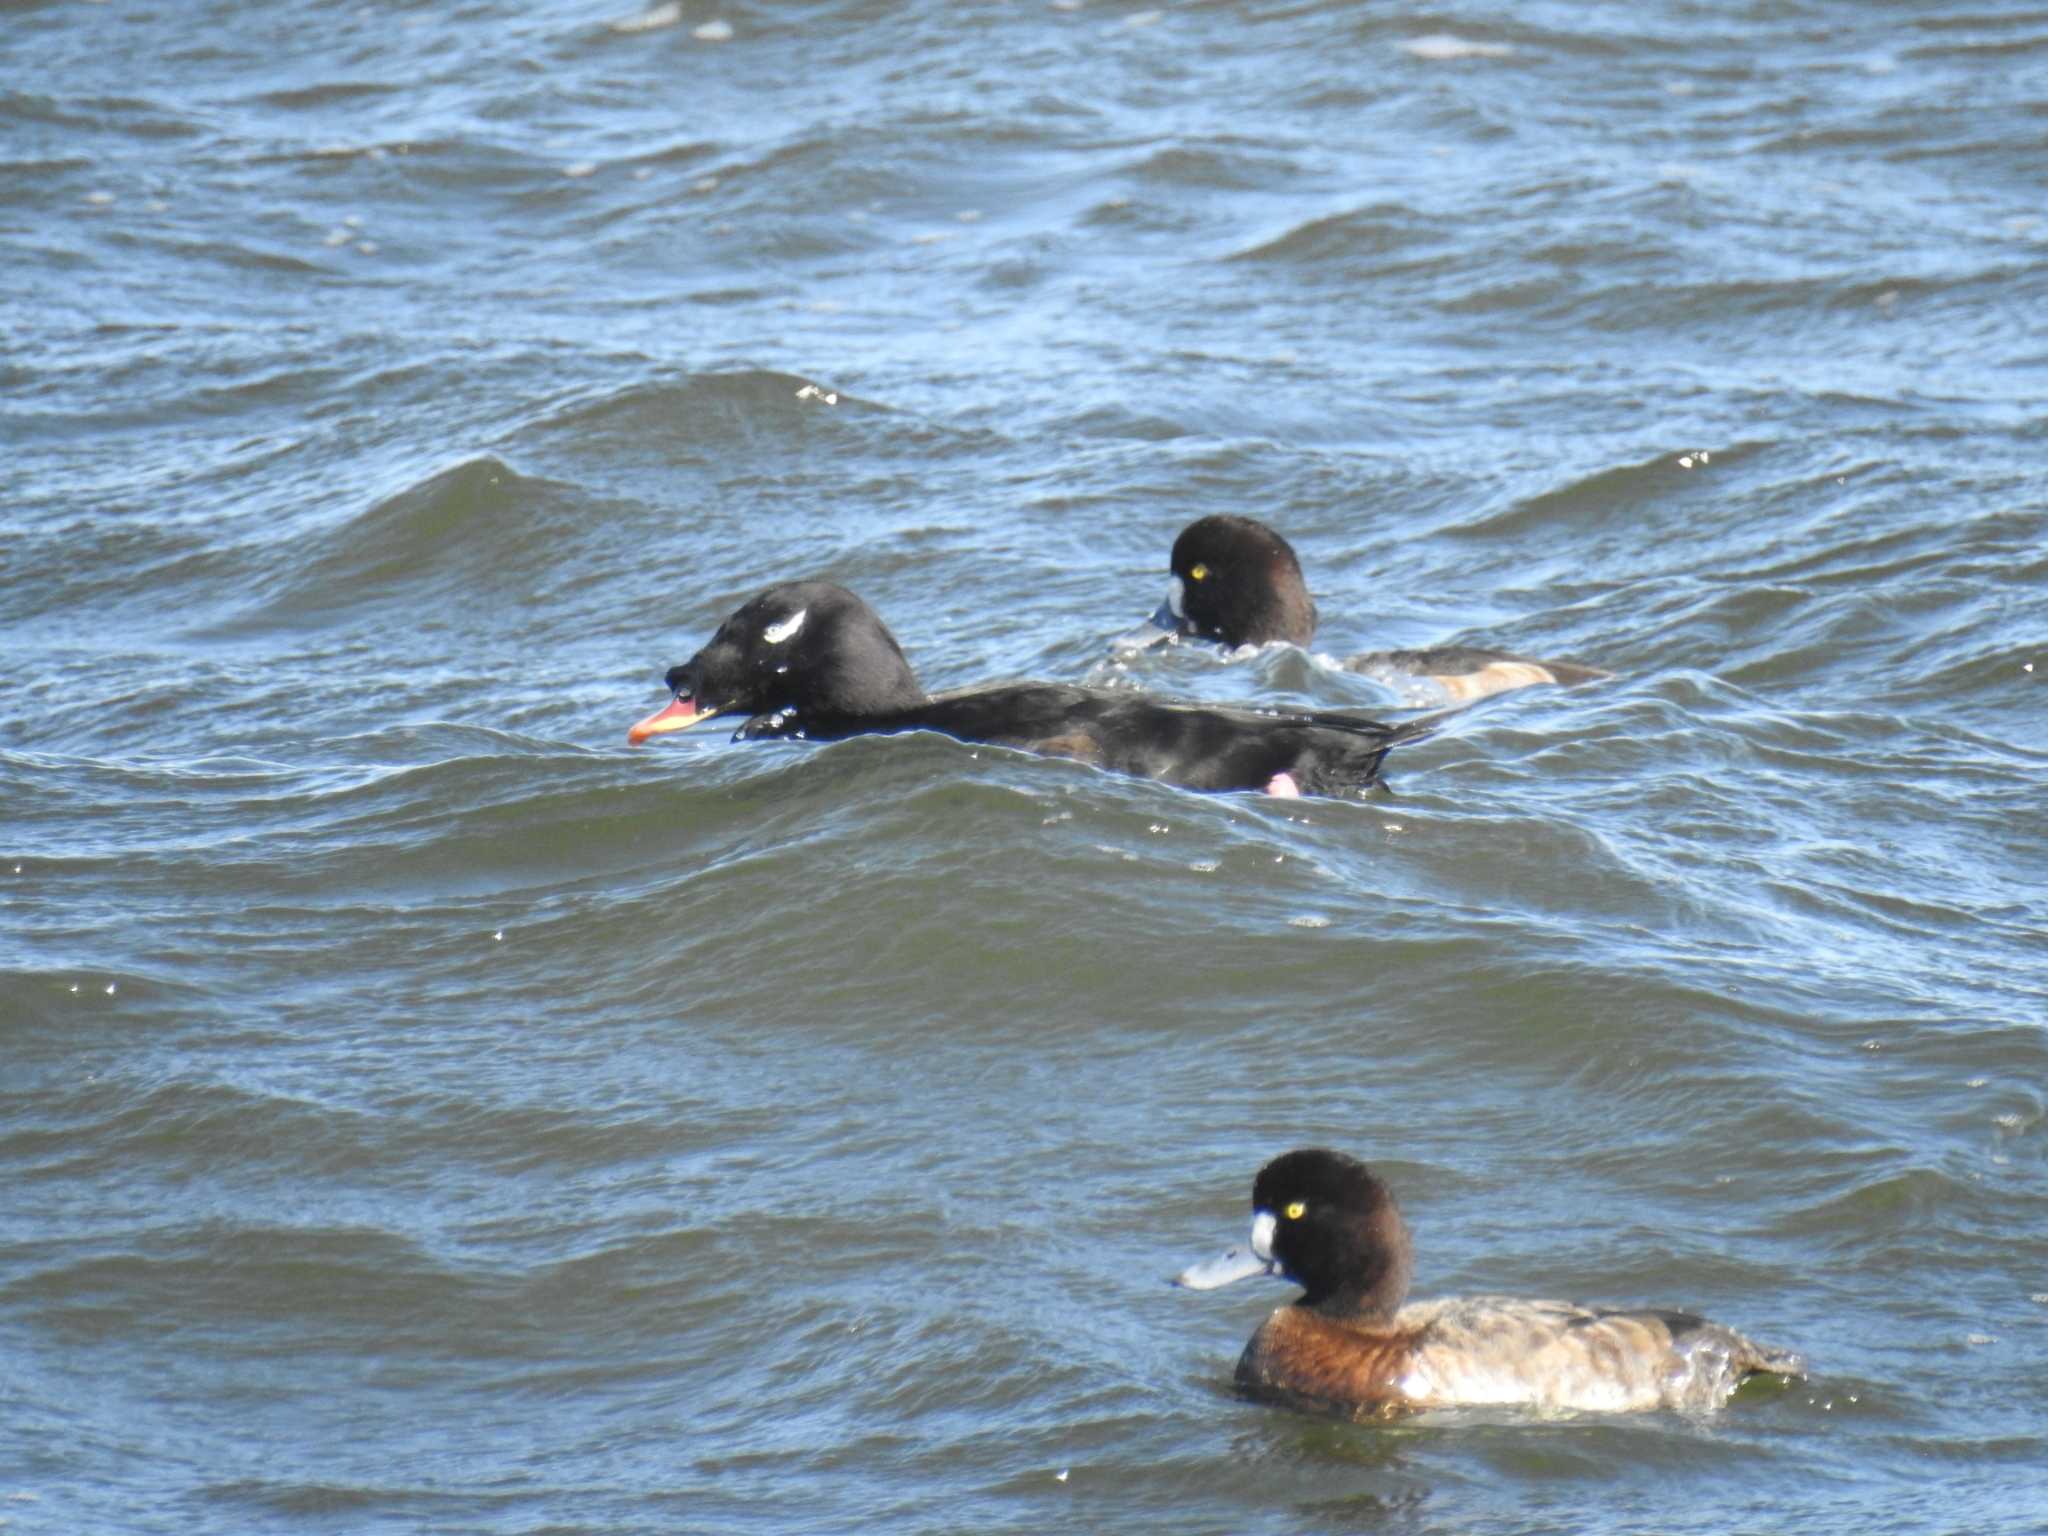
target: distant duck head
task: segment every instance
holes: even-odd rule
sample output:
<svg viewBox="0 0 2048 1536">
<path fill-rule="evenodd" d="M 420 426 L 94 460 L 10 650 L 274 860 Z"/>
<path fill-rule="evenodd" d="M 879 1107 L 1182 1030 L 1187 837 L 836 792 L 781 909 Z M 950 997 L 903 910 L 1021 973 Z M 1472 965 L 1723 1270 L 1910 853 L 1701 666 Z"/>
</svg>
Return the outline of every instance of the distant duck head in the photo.
<svg viewBox="0 0 2048 1536">
<path fill-rule="evenodd" d="M 1314 635 L 1317 617 L 1295 551 L 1279 533 L 1253 518 L 1219 514 L 1201 518 L 1184 527 L 1172 548 L 1167 599 L 1146 626 L 1118 642 L 1121 650 L 1138 650 L 1179 637 L 1206 639 L 1232 647 L 1280 641 L 1306 647 Z"/>
</svg>

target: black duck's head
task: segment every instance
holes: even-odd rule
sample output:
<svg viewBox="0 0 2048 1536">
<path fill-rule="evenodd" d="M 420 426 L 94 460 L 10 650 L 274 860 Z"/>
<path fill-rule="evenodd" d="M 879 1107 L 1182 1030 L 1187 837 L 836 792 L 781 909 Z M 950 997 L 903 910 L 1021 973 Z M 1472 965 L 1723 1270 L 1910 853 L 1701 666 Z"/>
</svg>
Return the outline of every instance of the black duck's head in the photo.
<svg viewBox="0 0 2048 1536">
<path fill-rule="evenodd" d="M 1412 1265 L 1410 1237 L 1392 1193 L 1362 1162 L 1341 1153 L 1306 1148 L 1277 1157 L 1258 1173 L 1253 1190 L 1254 1218 L 1250 1245 L 1183 1271 L 1176 1283 L 1195 1289 L 1209 1289 L 1257 1274 L 1277 1275 L 1304 1288 L 1298 1304 L 1336 1315 L 1385 1319 L 1397 1311 L 1407 1292 Z"/>
<path fill-rule="evenodd" d="M 802 582 L 770 587 L 733 613 L 694 657 L 665 674 L 674 702 L 631 727 L 630 744 L 727 714 L 752 717 L 777 714 L 835 722 L 853 721 L 919 702 L 924 696 L 899 645 L 871 608 L 853 592 L 830 582 Z"/>
</svg>

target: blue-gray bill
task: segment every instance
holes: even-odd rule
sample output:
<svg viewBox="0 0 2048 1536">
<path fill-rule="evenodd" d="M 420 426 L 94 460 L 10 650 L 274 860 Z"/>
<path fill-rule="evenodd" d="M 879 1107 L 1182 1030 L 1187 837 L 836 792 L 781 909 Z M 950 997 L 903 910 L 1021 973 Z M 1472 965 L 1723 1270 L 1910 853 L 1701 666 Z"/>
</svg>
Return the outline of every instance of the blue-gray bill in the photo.
<svg viewBox="0 0 2048 1536">
<path fill-rule="evenodd" d="M 1168 604 L 1162 603 L 1158 610 L 1143 624 L 1118 637 L 1111 644 L 1112 655 L 1134 655 L 1177 640 L 1183 632 L 1182 624 Z"/>
<path fill-rule="evenodd" d="M 1278 1274 L 1277 1266 L 1270 1260 L 1262 1259 L 1248 1248 L 1232 1248 L 1219 1256 L 1190 1266 L 1175 1277 L 1172 1283 L 1183 1288 L 1198 1290 L 1214 1289 L 1253 1276 Z"/>
<path fill-rule="evenodd" d="M 1192 1265 L 1176 1276 L 1173 1283 L 1184 1288 L 1200 1290 L 1212 1289 L 1258 1275 L 1280 1275 L 1283 1271 L 1273 1255 L 1272 1242 L 1277 1223 L 1272 1212 L 1261 1210 L 1255 1212 L 1250 1243 L 1242 1248 L 1233 1247 L 1218 1257 Z"/>
</svg>

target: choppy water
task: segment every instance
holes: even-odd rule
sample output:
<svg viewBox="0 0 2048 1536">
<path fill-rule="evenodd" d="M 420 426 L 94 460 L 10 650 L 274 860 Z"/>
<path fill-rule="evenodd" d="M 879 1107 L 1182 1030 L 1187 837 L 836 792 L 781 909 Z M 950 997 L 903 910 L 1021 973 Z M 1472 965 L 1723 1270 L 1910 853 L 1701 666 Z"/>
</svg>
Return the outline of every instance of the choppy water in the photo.
<svg viewBox="0 0 2048 1536">
<path fill-rule="evenodd" d="M 2018 4 L 1180 5 L 295 4 L 17 4 L 0 25 L 0 1157 L 0 1517 L 15 1530 L 1544 1530 L 2038 1530 L 2048 1503 L 2048 1195 L 2044 1181 L 2048 492 L 2048 9 Z M 1205 797 L 924 737 L 744 749 L 699 736 L 631 752 L 622 734 L 725 611 L 773 578 L 829 573 L 872 599 L 934 687 L 1016 675 L 1080 678 L 1158 597 L 1174 531 L 1217 509 L 1266 515 L 1302 550 L 1333 651 L 1474 639 L 1613 667 L 1612 685 L 1493 701 L 1391 764 L 1400 797 L 1368 806 Z M 1227 1387 L 1237 1348 L 1282 1288 L 1185 1296 L 1161 1279 L 1242 1234 L 1256 1164 L 1309 1142 L 1384 1164 L 1418 1233 L 1418 1293 L 1486 1290 L 1695 1307 L 1814 1358 L 1810 1384 L 1748 1392 L 1714 1422 L 1466 1417 L 1344 1427 L 1238 1402 Z M 1180 694 L 1381 706 L 1373 684 L 1281 652 L 1235 668 L 1183 650 L 1121 680 Z"/>
</svg>

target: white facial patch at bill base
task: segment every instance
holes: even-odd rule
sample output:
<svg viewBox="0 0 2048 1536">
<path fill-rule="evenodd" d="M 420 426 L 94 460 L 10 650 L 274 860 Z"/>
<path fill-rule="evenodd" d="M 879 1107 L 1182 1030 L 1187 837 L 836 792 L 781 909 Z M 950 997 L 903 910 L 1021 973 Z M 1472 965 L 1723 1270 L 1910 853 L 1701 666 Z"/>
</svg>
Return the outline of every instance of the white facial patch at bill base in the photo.
<svg viewBox="0 0 2048 1536">
<path fill-rule="evenodd" d="M 772 644 L 779 644 L 788 640 L 800 631 L 807 616 L 807 609 L 800 609 L 794 614 L 783 620 L 765 627 L 762 633 L 765 640 Z"/>
<path fill-rule="evenodd" d="M 1254 1255 L 1269 1263 L 1273 1260 L 1272 1243 L 1278 1220 L 1271 1212 L 1262 1210 L 1256 1213 L 1252 1228 L 1250 1247 Z"/>
<path fill-rule="evenodd" d="M 1176 575 L 1170 579 L 1167 591 L 1167 602 L 1169 609 L 1176 619 L 1185 619 L 1184 605 L 1185 587 L 1183 579 Z"/>
</svg>

